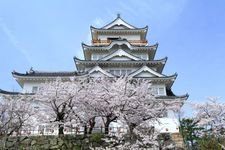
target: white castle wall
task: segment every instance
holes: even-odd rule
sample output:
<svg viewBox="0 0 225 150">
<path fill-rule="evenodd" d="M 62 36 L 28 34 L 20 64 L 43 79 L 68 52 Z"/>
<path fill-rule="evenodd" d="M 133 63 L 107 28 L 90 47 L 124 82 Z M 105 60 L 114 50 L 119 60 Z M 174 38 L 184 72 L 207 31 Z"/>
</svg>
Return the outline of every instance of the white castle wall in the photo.
<svg viewBox="0 0 225 150">
<path fill-rule="evenodd" d="M 31 93 L 33 88 L 33 87 L 37 87 L 40 86 L 41 82 L 25 82 L 23 88 L 22 92 L 25 93 Z"/>
<path fill-rule="evenodd" d="M 141 36 L 137 34 L 138 35 L 123 35 L 117 34 L 115 35 L 100 35 L 99 34 L 98 39 L 103 40 L 107 40 L 107 38 L 119 38 L 119 37 L 123 39 L 132 40 L 140 40 L 141 38 Z"/>
</svg>

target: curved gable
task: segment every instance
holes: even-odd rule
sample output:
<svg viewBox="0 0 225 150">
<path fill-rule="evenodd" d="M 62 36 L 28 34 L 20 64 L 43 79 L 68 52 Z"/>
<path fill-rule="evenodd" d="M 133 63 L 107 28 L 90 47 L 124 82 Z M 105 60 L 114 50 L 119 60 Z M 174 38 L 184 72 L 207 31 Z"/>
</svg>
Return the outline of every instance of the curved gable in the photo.
<svg viewBox="0 0 225 150">
<path fill-rule="evenodd" d="M 132 55 L 121 49 L 118 49 L 118 50 L 106 56 L 99 60 L 106 60 L 104 61 L 109 60 L 141 60 L 141 59 L 137 57 Z"/>
<path fill-rule="evenodd" d="M 163 77 L 165 76 L 161 74 L 146 66 L 143 66 L 143 67 L 134 72 L 129 75 L 131 77 Z"/>
<path fill-rule="evenodd" d="M 100 77 L 104 76 L 111 77 L 115 77 L 115 76 L 109 73 L 98 66 L 95 66 L 95 67 L 88 71 L 88 75 L 94 77 Z"/>
<path fill-rule="evenodd" d="M 106 29 L 115 28 L 117 26 L 119 26 L 125 28 L 131 29 L 135 29 L 135 27 L 129 24 L 121 18 L 119 14 L 118 14 L 116 19 L 111 22 L 103 27 L 102 28 L 102 29 Z"/>
</svg>

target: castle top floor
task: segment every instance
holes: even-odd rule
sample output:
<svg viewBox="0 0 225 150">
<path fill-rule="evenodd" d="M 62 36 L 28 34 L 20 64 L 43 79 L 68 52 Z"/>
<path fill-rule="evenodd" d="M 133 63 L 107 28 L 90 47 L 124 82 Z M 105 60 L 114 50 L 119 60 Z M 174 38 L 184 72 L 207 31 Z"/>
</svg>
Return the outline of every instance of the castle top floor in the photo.
<svg viewBox="0 0 225 150">
<path fill-rule="evenodd" d="M 112 41 L 120 39 L 124 39 L 128 41 L 130 43 L 134 45 L 148 46 L 148 43 L 146 39 L 146 38 L 148 27 L 148 26 L 141 28 L 133 27 L 135 26 L 131 25 L 122 19 L 119 14 L 118 14 L 116 19 L 111 22 L 108 24 L 100 28 L 96 28 L 92 26 L 90 27 L 91 29 L 92 41 L 92 45 L 107 45 L 111 43 Z"/>
</svg>

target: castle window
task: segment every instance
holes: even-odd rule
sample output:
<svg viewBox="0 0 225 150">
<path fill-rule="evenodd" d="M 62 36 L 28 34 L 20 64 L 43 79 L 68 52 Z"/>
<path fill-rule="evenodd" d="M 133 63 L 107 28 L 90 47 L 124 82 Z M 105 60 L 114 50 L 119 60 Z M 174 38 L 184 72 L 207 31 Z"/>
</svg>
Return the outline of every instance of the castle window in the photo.
<svg viewBox="0 0 225 150">
<path fill-rule="evenodd" d="M 122 70 L 109 70 L 110 73 L 114 75 L 120 76 L 123 75 L 127 75 L 131 73 L 131 70 L 127 69 L 129 70 L 123 69 L 124 70 L 120 69 Z"/>
<path fill-rule="evenodd" d="M 157 86 L 152 88 L 151 89 L 153 94 L 157 95 L 158 96 L 166 95 L 165 88 L 160 86 L 158 88 Z"/>
<path fill-rule="evenodd" d="M 111 37 L 107 38 L 107 40 L 118 40 L 120 38 L 118 37 Z"/>
<path fill-rule="evenodd" d="M 163 87 L 159 87 L 158 90 L 158 95 L 165 95 L 165 89 Z"/>
<path fill-rule="evenodd" d="M 91 57 L 92 60 L 98 60 L 105 56 L 105 54 L 92 54 Z"/>
<path fill-rule="evenodd" d="M 33 86 L 32 89 L 32 93 L 36 93 L 38 91 L 38 87 L 37 86 Z"/>
</svg>

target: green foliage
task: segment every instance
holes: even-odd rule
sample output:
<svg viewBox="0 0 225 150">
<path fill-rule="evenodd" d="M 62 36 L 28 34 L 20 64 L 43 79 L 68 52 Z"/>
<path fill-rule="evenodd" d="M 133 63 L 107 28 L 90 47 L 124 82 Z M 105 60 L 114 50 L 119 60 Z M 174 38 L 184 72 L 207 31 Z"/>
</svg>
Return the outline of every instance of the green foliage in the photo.
<svg viewBox="0 0 225 150">
<path fill-rule="evenodd" d="M 204 136 L 199 142 L 199 150 L 222 150 L 222 148 L 218 141 L 219 140 L 212 136 Z"/>
<path fill-rule="evenodd" d="M 214 137 L 211 131 L 198 126 L 198 121 L 194 121 L 193 119 L 186 118 L 188 119 L 183 118 L 185 119 L 180 120 L 180 130 L 182 137 L 183 135 L 184 142 L 189 149 L 194 150 L 222 150 L 222 149 L 221 145 L 225 145 L 225 139 L 222 137 Z"/>
<path fill-rule="evenodd" d="M 100 133 L 94 133 L 90 135 L 89 141 L 92 146 L 95 147 L 102 146 L 100 145 L 104 144 L 104 141 L 102 139 L 104 138 L 104 134 Z"/>
<path fill-rule="evenodd" d="M 180 120 L 180 130 L 182 137 L 183 135 L 184 142 L 188 148 L 192 149 L 196 149 L 198 143 L 197 143 L 200 139 L 200 134 L 203 130 L 204 128 L 199 127 L 198 125 L 198 121 L 192 120 L 194 119 L 191 119 L 187 118 L 189 119 L 182 118 L 184 119 Z"/>
</svg>

